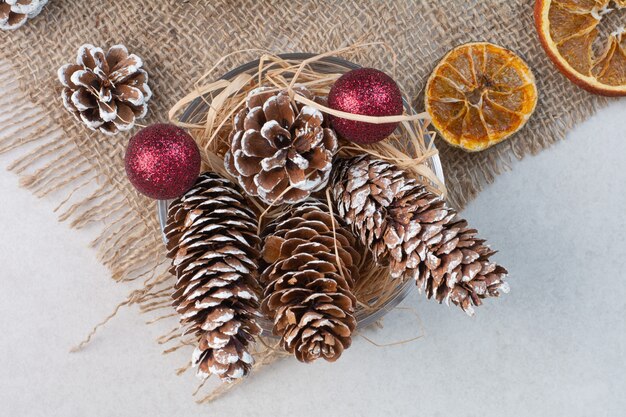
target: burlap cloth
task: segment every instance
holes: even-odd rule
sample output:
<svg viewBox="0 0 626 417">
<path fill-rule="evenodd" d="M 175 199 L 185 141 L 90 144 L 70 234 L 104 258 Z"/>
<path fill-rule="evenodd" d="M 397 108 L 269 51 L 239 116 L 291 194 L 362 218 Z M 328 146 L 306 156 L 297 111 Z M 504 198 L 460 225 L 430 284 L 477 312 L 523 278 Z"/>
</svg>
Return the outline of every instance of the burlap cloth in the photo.
<svg viewBox="0 0 626 417">
<path fill-rule="evenodd" d="M 438 142 L 452 203 L 461 208 L 514 159 L 538 152 L 563 138 L 568 129 L 594 112 L 605 100 L 588 94 L 572 85 L 551 65 L 540 46 L 532 23 L 533 0 L 360 1 L 356 0 L 290 1 L 147 0 L 143 1 L 99 0 L 51 0 L 41 15 L 16 32 L 1 32 L 0 84 L 5 92 L 0 98 L 0 152 L 13 151 L 18 159 L 10 168 L 22 176 L 22 184 L 40 196 L 49 194 L 60 200 L 59 214 L 77 228 L 92 223 L 102 224 L 102 235 L 93 244 L 116 280 L 145 279 L 149 286 L 135 290 L 124 304 L 143 303 L 144 310 L 166 306 L 170 276 L 156 273 L 163 264 L 164 253 L 152 202 L 137 195 L 125 178 L 123 156 L 129 134 L 110 137 L 96 134 L 76 123 L 62 107 L 56 69 L 74 59 L 78 46 L 89 43 L 105 47 L 121 43 L 144 59 L 153 92 L 147 124 L 167 120 L 167 110 L 193 87 L 193 83 L 220 57 L 232 51 L 256 47 L 277 52 L 323 52 L 363 40 L 388 42 L 398 55 L 395 77 L 414 102 L 417 111 L 424 109 L 420 95 L 430 70 L 449 49 L 469 41 L 490 41 L 514 50 L 526 59 L 536 75 L 540 97 L 538 109 L 526 127 L 515 137 L 479 154 L 468 154 Z M 355 58 L 362 65 L 386 69 L 390 60 L 381 49 L 371 49 Z M 232 59 L 226 66 L 243 63 Z"/>
</svg>

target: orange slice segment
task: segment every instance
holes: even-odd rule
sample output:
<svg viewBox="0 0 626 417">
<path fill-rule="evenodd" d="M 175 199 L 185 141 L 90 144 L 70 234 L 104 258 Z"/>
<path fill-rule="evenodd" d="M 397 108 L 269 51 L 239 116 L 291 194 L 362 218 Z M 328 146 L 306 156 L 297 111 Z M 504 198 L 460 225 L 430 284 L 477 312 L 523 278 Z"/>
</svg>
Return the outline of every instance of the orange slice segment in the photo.
<svg viewBox="0 0 626 417">
<path fill-rule="evenodd" d="M 453 145 L 469 151 L 480 151 L 504 140 L 523 127 L 533 112 L 537 102 L 537 91 L 533 74 L 524 61 L 512 52 L 496 45 L 483 42 L 462 45 L 449 52 L 436 67 L 427 83 L 425 95 L 425 107 L 431 118 L 433 124 L 444 140 Z"/>
<path fill-rule="evenodd" d="M 561 72 L 577 85 L 593 93 L 608 96 L 626 96 L 626 34 L 626 30 L 623 25 L 613 28 L 602 27 L 607 15 L 626 7 L 626 0 L 535 0 L 535 21 L 540 40 L 549 57 Z M 594 51 L 594 42 L 606 43 L 601 51 Z M 609 33 L 605 40 L 599 29 Z"/>
</svg>

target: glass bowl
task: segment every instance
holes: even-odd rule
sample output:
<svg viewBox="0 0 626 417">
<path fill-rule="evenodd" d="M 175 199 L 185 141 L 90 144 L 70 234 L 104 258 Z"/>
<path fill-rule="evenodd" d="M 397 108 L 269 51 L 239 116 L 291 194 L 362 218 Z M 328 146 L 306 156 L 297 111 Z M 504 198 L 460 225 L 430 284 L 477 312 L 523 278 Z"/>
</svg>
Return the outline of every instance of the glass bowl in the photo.
<svg viewBox="0 0 626 417">
<path fill-rule="evenodd" d="M 415 286 L 414 280 L 407 280 L 399 283 L 387 300 L 376 309 L 357 307 L 355 314 L 357 321 L 357 329 L 362 329 L 374 323 L 399 304 Z M 322 73 L 343 73 L 361 67 L 357 64 L 337 57 L 327 57 L 309 64 L 311 68 Z M 191 123 L 198 121 L 208 110 L 211 96 L 197 98 L 189 104 L 180 117 L 180 121 Z M 259 67 L 259 60 L 253 60 L 224 74 L 221 79 L 232 79 L 242 73 L 255 73 Z M 163 231 L 167 221 L 167 210 L 171 200 L 159 200 L 157 204 L 157 212 L 164 242 L 166 242 L 166 237 Z M 439 157 L 436 153 L 426 162 L 443 184 L 444 182 L 444 175 Z M 301 61 L 315 56 L 314 54 L 302 53 L 290 53 L 278 55 L 283 59 L 291 61 Z M 263 336 L 272 336 L 273 322 L 264 317 L 259 319 L 259 323 L 263 330 Z M 405 113 L 410 114 L 417 114 L 405 99 L 404 101 Z M 424 140 L 428 146 L 434 138 L 431 133 L 425 131 Z M 218 91 L 211 94 L 219 94 Z"/>
</svg>

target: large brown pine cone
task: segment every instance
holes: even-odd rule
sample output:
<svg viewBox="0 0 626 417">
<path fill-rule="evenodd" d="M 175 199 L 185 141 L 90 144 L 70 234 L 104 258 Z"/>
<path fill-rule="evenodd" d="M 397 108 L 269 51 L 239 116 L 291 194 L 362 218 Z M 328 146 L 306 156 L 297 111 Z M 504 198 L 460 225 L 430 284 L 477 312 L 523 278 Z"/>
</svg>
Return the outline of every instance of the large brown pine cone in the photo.
<svg viewBox="0 0 626 417">
<path fill-rule="evenodd" d="M 361 156 L 339 161 L 332 177 L 332 191 L 339 213 L 365 245 L 371 249 L 377 262 L 389 266 L 392 277 L 415 279 L 419 289 L 424 290 L 429 298 L 434 298 L 440 302 L 453 302 L 471 316 L 474 312 L 472 305 L 479 306 L 482 298 L 498 296 L 500 291 L 508 293 L 508 284 L 503 280 L 508 271 L 488 259 L 495 253 L 484 244 L 484 240 L 477 239 L 475 230 L 467 228 L 467 222 L 459 218 L 456 212 L 446 204 L 444 200 L 407 175 L 404 171 L 389 163 L 366 156 Z"/>
<path fill-rule="evenodd" d="M 356 239 L 337 216 L 332 217 L 326 205 L 318 201 L 310 199 L 293 207 L 274 221 L 264 230 L 262 237 L 264 242 L 262 254 L 265 262 L 269 263 L 262 275 L 261 282 L 267 283 L 261 310 L 274 321 L 274 333 L 280 336 L 283 348 L 302 362 L 310 362 L 321 357 L 334 362 L 351 343 L 351 335 L 356 325 L 354 314 L 356 300 L 351 291 L 354 282 L 358 277 L 357 265 L 361 258 L 355 248 Z M 335 230 L 333 234 L 333 220 Z"/>
<path fill-rule="evenodd" d="M 13 30 L 18 28 L 25 24 L 27 20 L 38 15 L 46 4 L 48 0 L 0 0 L 0 30 Z"/>
<path fill-rule="evenodd" d="M 257 226 L 256 216 L 246 205 L 244 198 L 233 183 L 213 173 L 203 173 L 193 188 L 170 205 L 166 230 L 168 255 L 172 260 L 171 272 L 177 276 L 173 297 L 175 306 L 186 334 L 194 334 L 200 339 L 192 357 L 192 364 L 198 367 L 198 375 L 204 378 L 214 373 L 227 382 L 246 376 L 250 371 L 253 361 L 248 347 L 261 330 L 255 319 L 259 316 L 258 253 L 259 238 L 256 234 Z"/>
<path fill-rule="evenodd" d="M 80 47 L 77 55 L 76 64 L 67 64 L 58 69 L 58 77 L 64 88 L 61 95 L 66 109 L 90 128 L 110 135 L 131 129 L 137 120 L 145 117 L 148 109 L 147 103 L 152 94 L 148 84 L 148 73 L 142 68 L 143 62 L 136 54 L 130 54 L 124 45 L 116 45 L 110 48 L 106 54 L 101 48 L 87 44 Z"/>
<path fill-rule="evenodd" d="M 251 195 L 260 197 L 267 204 L 295 203 L 305 200 L 312 192 L 320 190 L 327 184 L 332 165 L 332 159 L 338 148 L 337 136 L 328 124 L 321 112 L 313 107 L 300 105 L 291 101 L 288 90 L 278 92 L 274 89 L 261 87 L 252 91 L 248 94 L 245 107 L 235 116 L 233 130 L 230 137 L 230 148 L 225 157 L 225 165 L 228 172 L 236 177 L 244 190 Z M 295 89 L 301 95 L 313 99 L 312 94 L 305 88 L 300 86 Z"/>
</svg>

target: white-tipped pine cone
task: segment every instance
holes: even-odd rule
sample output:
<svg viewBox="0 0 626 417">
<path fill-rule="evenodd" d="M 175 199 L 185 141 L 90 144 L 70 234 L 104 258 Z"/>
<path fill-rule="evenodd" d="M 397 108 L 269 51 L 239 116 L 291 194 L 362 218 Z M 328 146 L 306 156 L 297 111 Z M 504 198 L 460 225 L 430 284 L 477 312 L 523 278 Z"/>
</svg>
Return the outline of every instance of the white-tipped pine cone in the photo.
<svg viewBox="0 0 626 417">
<path fill-rule="evenodd" d="M 332 160 L 338 148 L 338 141 L 335 133 L 329 126 L 322 113 L 313 107 L 299 104 L 292 101 L 287 90 L 278 92 L 274 89 L 262 87 L 249 92 L 245 107 L 235 116 L 233 129 L 230 139 L 230 148 L 225 157 L 225 165 L 228 172 L 237 178 L 243 189 L 252 196 L 257 196 L 268 204 L 295 203 L 305 200 L 312 192 L 319 191 L 327 184 L 332 166 Z M 313 100 L 313 95 L 304 87 L 295 87 L 298 93 Z"/>
<path fill-rule="evenodd" d="M 258 286 L 258 247 L 260 240 L 256 233 L 257 219 L 253 211 L 248 208 L 244 199 L 234 183 L 208 171 L 201 175 L 192 189 L 172 203 L 168 211 L 168 220 L 166 228 L 168 256 L 172 259 L 171 271 L 177 278 L 173 295 L 175 306 L 186 334 L 194 334 L 198 340 L 192 359 L 192 365 L 197 368 L 198 376 L 205 378 L 212 374 L 218 375 L 223 381 L 230 382 L 249 375 L 254 361 L 249 348 L 261 330 L 256 320 L 259 315 Z"/>
<path fill-rule="evenodd" d="M 142 118 L 146 115 L 148 108 L 147 104 L 152 94 L 148 84 L 148 73 L 142 68 L 143 62 L 136 54 L 130 54 L 124 45 L 115 45 L 105 53 L 101 48 L 87 44 L 80 47 L 77 55 L 76 64 L 67 64 L 58 69 L 58 77 L 63 86 L 62 98 L 65 108 L 90 128 L 110 135 L 131 129 L 137 120 Z"/>
<path fill-rule="evenodd" d="M 293 354 L 300 361 L 308 363 L 320 358 L 333 362 L 351 345 L 351 336 L 356 326 L 355 312 L 356 300 L 352 292 L 353 283 L 358 279 L 360 255 L 356 249 L 356 239 L 339 218 L 330 214 L 328 206 L 320 201 L 310 199 L 292 207 L 266 227 L 262 235 L 263 241 L 262 258 L 268 264 L 261 276 L 261 283 L 266 284 L 262 309 L 274 322 L 273 333 L 281 338 L 281 344 L 286 351 Z"/>
<path fill-rule="evenodd" d="M 26 23 L 27 20 L 38 15 L 46 4 L 48 0 L 0 0 L 0 30 L 13 30 L 17 29 Z"/>
<path fill-rule="evenodd" d="M 485 298 L 498 297 L 501 292 L 508 292 L 508 283 L 504 280 L 507 270 L 489 259 L 495 252 L 488 247 L 483 240 L 476 237 L 477 231 L 468 227 L 467 222 L 459 217 L 455 210 L 448 206 L 444 200 L 410 177 L 401 168 L 382 160 L 378 160 L 366 155 L 337 161 L 333 175 L 331 189 L 340 216 L 351 226 L 354 233 L 372 252 L 377 263 L 389 266 L 392 277 L 397 278 L 414 279 L 420 291 L 440 302 L 452 303 L 459 306 L 469 315 L 474 315 L 473 306 L 479 306 Z"/>
</svg>

